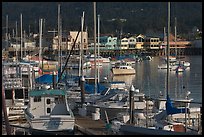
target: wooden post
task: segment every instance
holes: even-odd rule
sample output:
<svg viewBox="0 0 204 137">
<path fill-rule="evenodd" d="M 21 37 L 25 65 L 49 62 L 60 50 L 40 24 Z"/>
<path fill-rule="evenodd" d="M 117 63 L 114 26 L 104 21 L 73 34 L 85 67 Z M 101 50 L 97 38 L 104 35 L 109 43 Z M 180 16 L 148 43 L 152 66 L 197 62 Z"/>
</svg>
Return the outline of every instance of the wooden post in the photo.
<svg viewBox="0 0 204 137">
<path fill-rule="evenodd" d="M 85 79 L 82 75 L 80 84 L 81 88 L 81 106 L 82 108 L 85 101 L 85 92 L 84 85 Z"/>
<path fill-rule="evenodd" d="M 56 75 L 55 77 L 56 74 L 54 70 L 53 72 L 53 89 L 57 88 L 56 87 Z"/>
<path fill-rule="evenodd" d="M 3 86 L 2 89 L 2 106 L 4 117 L 6 128 L 7 135 L 11 135 L 11 129 L 8 118 L 7 113 L 6 107 L 5 96 L 5 92 Z"/>
<path fill-rule="evenodd" d="M 129 108 L 130 120 L 129 120 L 131 125 L 132 123 L 133 125 L 134 119 L 134 110 L 133 112 L 134 106 L 134 96 L 133 92 L 135 91 L 134 86 L 132 85 L 129 92 Z"/>
<path fill-rule="evenodd" d="M 104 111 L 106 118 L 107 124 L 109 124 L 109 120 L 106 110 Z"/>
<path fill-rule="evenodd" d="M 185 132 L 187 132 L 187 101 L 185 104 Z"/>
<path fill-rule="evenodd" d="M 148 97 L 146 97 L 146 128 L 148 128 L 148 114 L 147 116 L 148 112 Z"/>
</svg>

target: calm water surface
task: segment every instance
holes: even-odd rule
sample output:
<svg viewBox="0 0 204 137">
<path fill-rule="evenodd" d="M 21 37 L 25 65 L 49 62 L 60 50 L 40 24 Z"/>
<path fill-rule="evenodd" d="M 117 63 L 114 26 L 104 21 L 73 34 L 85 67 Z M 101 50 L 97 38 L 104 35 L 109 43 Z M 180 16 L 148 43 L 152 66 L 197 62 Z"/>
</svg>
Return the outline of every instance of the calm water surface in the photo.
<svg viewBox="0 0 204 137">
<path fill-rule="evenodd" d="M 111 71 L 111 64 L 103 64 L 103 66 L 99 68 L 100 74 L 100 80 L 103 80 L 104 77 L 106 77 L 111 81 L 125 81 L 128 86 L 132 84 L 142 92 L 149 96 L 154 98 L 159 96 L 160 92 L 164 95 L 166 95 L 166 75 L 167 73 L 165 69 L 157 69 L 158 65 L 162 64 L 163 60 L 159 57 L 154 57 L 152 61 L 145 61 L 137 63 L 134 66 L 136 70 L 136 74 L 134 75 L 117 76 L 113 76 L 112 72 Z M 188 96 L 194 100 L 192 101 L 198 102 L 202 102 L 202 56 L 185 56 L 185 58 L 180 60 L 184 60 L 190 62 L 191 64 L 190 68 L 188 68 L 185 72 L 178 74 L 174 72 L 176 71 L 170 71 L 169 75 L 170 77 L 169 90 L 169 94 L 171 98 L 184 98 L 185 96 L 186 91 L 190 91 L 192 93 Z M 95 73 L 95 72 L 94 68 L 92 68 L 84 71 L 85 76 L 90 76 L 94 77 Z"/>
</svg>

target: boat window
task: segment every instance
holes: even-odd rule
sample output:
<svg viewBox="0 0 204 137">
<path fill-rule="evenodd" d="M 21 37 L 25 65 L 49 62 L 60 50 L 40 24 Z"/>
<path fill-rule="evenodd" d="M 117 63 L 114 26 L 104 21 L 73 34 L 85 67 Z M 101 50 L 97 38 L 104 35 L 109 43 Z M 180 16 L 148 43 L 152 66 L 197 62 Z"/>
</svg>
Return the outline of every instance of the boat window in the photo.
<svg viewBox="0 0 204 137">
<path fill-rule="evenodd" d="M 41 102 L 41 96 L 37 96 L 35 97 L 34 98 L 34 102 Z"/>
<path fill-rule="evenodd" d="M 51 109 L 49 108 L 47 108 L 47 113 L 50 113 L 51 111 Z"/>
<path fill-rule="evenodd" d="M 54 101 L 55 100 L 56 103 L 59 99 L 58 98 L 58 97 L 55 97 Z"/>
<path fill-rule="evenodd" d="M 134 97 L 134 101 L 139 102 L 139 100 L 140 102 L 139 97 Z"/>
<path fill-rule="evenodd" d="M 50 99 L 48 99 L 46 100 L 47 104 L 50 104 Z"/>
<path fill-rule="evenodd" d="M 139 97 L 135 97 L 134 100 L 137 102 L 142 102 L 143 100 L 143 96 Z"/>
<path fill-rule="evenodd" d="M 185 107 L 186 105 L 186 103 L 184 102 L 173 102 L 173 106 L 176 107 Z"/>
</svg>

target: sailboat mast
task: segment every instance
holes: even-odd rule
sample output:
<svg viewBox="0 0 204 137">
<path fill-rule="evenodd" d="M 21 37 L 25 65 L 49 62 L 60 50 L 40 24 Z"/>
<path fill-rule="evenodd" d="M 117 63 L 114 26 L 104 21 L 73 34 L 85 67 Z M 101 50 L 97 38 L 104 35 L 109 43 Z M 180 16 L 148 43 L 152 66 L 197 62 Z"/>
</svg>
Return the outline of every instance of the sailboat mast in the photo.
<svg viewBox="0 0 204 137">
<path fill-rule="evenodd" d="M 94 10 L 94 60 L 95 74 L 95 95 L 97 92 L 97 76 L 96 63 L 96 2 L 93 2 Z"/>
<path fill-rule="evenodd" d="M 8 49 L 8 15 L 6 15 L 6 38 L 5 36 L 6 42 L 6 46 Z"/>
<path fill-rule="evenodd" d="M 23 38 L 22 25 L 22 13 L 20 16 L 21 29 L 21 47 L 20 45 L 21 53 L 21 61 L 23 58 L 23 50 L 22 52 L 23 44 L 23 40 L 22 36 Z"/>
<path fill-rule="evenodd" d="M 61 26 L 60 18 L 61 20 L 60 15 L 60 4 L 58 4 L 58 50 L 59 48 L 58 53 L 58 61 L 60 69 L 60 74 L 62 70 L 61 65 L 62 67 L 61 56 L 61 33 L 60 24 Z"/>
<path fill-rule="evenodd" d="M 164 26 L 164 43 L 166 43 L 166 28 Z M 165 48 L 164 55 L 166 55 L 167 51 L 166 52 L 167 48 L 167 45 L 165 45 Z"/>
<path fill-rule="evenodd" d="M 24 55 L 26 58 L 26 50 L 25 46 L 26 34 L 25 29 L 23 33 L 23 37 L 24 49 Z"/>
<path fill-rule="evenodd" d="M 82 47 L 84 47 L 83 34 L 84 18 L 84 12 L 83 10 L 83 14 L 81 18 L 81 42 L 80 55 L 80 65 L 79 70 L 80 68 L 81 72 L 79 76 L 83 76 L 83 54 L 84 56 L 83 51 L 84 48 Z"/>
<path fill-rule="evenodd" d="M 18 36 L 17 38 L 18 33 L 17 28 L 17 20 L 16 22 L 16 60 L 18 63 L 18 50 L 17 46 L 18 40 L 17 41 Z"/>
<path fill-rule="evenodd" d="M 42 21 L 44 20 L 40 19 L 40 25 L 39 30 L 40 28 L 39 33 L 39 62 L 41 61 L 42 57 Z M 43 66 L 43 63 L 42 61 L 42 65 Z M 44 68 L 42 67 L 42 69 Z M 41 63 L 39 63 L 39 64 L 40 64 Z"/>
<path fill-rule="evenodd" d="M 177 21 L 175 16 L 175 39 L 174 37 L 175 45 L 175 54 L 177 57 L 177 43 L 176 45 L 177 37 Z"/>
<path fill-rule="evenodd" d="M 99 62 L 100 50 L 99 52 L 100 48 L 100 15 L 98 15 L 98 70 L 97 68 L 98 74 L 98 84 L 100 80 L 99 73 Z"/>
<path fill-rule="evenodd" d="M 168 25 L 167 29 L 168 27 L 167 34 L 167 80 L 166 78 L 167 82 L 167 96 L 169 93 L 169 56 L 170 52 L 169 49 L 170 45 L 169 45 L 170 31 L 170 2 L 168 2 L 168 20 L 167 27 Z"/>
</svg>

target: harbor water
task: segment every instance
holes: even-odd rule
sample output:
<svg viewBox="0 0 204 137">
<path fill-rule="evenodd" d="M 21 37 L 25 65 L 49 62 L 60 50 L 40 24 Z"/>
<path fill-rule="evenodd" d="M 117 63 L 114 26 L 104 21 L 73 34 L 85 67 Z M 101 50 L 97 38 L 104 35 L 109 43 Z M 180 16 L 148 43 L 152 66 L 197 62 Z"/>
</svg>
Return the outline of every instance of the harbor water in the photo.
<svg viewBox="0 0 204 137">
<path fill-rule="evenodd" d="M 165 62 L 163 61 L 161 57 L 157 56 L 155 56 L 152 61 L 147 60 L 140 62 L 136 62 L 134 66 L 136 70 L 136 74 L 134 75 L 125 75 L 113 76 L 112 72 L 111 71 L 111 64 L 109 63 L 104 63 L 102 64 L 104 65 L 99 67 L 99 78 L 102 82 L 105 76 L 109 81 L 125 81 L 128 87 L 129 86 L 134 85 L 134 87 L 152 98 L 156 98 L 161 94 L 165 95 L 166 93 L 166 80 L 167 70 L 165 69 L 158 69 L 158 65 L 160 65 Z M 183 98 L 186 96 L 186 92 L 189 91 L 192 93 L 188 97 L 193 99 L 193 102 L 198 102 L 202 103 L 202 56 L 183 56 L 186 58 L 180 59 L 187 61 L 191 64 L 189 69 L 188 67 L 184 72 L 180 73 L 176 73 L 175 71 L 170 71 L 170 73 L 169 94 L 171 98 Z M 84 70 L 84 75 L 90 77 L 94 77 L 95 75 L 95 69 L 93 66 L 92 68 Z M 72 69 L 70 74 L 78 74 L 77 70 Z M 193 106 L 197 106 L 200 104 L 194 103 L 190 104 Z"/>
</svg>

